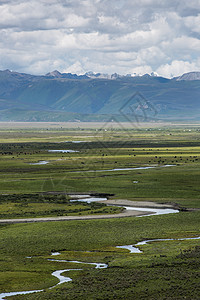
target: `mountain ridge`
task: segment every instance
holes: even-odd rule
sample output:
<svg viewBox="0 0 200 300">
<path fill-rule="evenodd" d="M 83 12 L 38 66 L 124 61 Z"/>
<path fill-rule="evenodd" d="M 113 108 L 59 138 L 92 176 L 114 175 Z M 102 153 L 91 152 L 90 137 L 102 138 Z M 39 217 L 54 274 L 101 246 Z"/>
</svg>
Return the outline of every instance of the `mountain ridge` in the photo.
<svg viewBox="0 0 200 300">
<path fill-rule="evenodd" d="M 81 75 L 66 73 L 61 73 L 56 70 L 45 75 L 33 75 L 5 70 L 0 72 L 0 121 L 69 121 L 77 120 L 90 121 L 103 121 L 110 120 L 113 116 L 121 121 L 134 120 L 138 119 L 146 121 L 169 120 L 200 120 L 200 72 L 194 72 L 186 73 L 178 77 L 170 79 L 158 76 L 146 74 L 142 76 L 135 76 L 114 74 L 109 75 L 98 73 L 88 73 Z"/>
</svg>

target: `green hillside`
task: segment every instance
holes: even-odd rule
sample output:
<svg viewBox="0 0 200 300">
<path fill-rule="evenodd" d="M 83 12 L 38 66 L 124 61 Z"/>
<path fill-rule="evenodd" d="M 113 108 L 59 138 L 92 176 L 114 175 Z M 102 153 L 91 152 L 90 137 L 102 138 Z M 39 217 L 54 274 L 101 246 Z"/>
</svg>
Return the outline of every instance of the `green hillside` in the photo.
<svg viewBox="0 0 200 300">
<path fill-rule="evenodd" d="M 106 120 L 100 116 L 105 115 L 107 120 L 113 115 L 117 116 L 122 119 L 131 117 L 143 119 L 146 121 L 153 119 L 166 120 L 199 120 L 200 112 L 200 80 L 184 80 L 178 81 L 175 79 L 170 80 L 160 77 L 152 77 L 147 75 L 140 77 L 120 77 L 114 80 L 106 79 L 92 79 L 86 76 L 67 77 L 35 76 L 7 71 L 0 71 L 0 121 L 10 120 L 11 121 L 67 121 L 80 120 L 85 121 Z"/>
</svg>

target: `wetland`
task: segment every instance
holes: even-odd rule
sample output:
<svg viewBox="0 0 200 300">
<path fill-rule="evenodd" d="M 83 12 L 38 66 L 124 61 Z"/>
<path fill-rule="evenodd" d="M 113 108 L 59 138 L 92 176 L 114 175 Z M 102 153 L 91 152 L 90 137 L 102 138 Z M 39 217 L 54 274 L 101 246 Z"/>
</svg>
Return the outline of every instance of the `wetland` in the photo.
<svg viewBox="0 0 200 300">
<path fill-rule="evenodd" d="M 125 129 L 93 127 L 91 122 L 91 127 L 81 128 L 61 128 L 43 124 L 17 128 L 3 126 L 0 132 L 0 219 L 63 217 L 106 216 L 101 219 L 85 219 L 55 222 L 46 222 L 11 224 L 0 224 L 0 293 L 5 293 L 5 299 L 141 299 L 198 299 L 199 295 L 200 219 L 199 183 L 200 177 L 200 126 L 196 125 L 164 126 L 159 129 L 155 126 L 140 129 L 130 128 Z M 116 216 L 124 213 L 124 207 L 129 210 L 134 209 L 155 212 L 147 217 L 137 218 L 131 215 L 121 218 L 106 218 L 110 215 Z M 174 209 L 180 213 L 156 214 L 160 204 L 167 209 Z M 124 246 L 140 249 L 137 253 L 130 253 Z M 16 295 L 21 291 L 28 291 L 42 290 L 41 292 Z M 97 262 L 108 268 L 95 268 Z M 52 258 L 52 253 L 57 253 L 56 259 Z M 79 201 L 82 196 L 84 202 Z"/>
</svg>

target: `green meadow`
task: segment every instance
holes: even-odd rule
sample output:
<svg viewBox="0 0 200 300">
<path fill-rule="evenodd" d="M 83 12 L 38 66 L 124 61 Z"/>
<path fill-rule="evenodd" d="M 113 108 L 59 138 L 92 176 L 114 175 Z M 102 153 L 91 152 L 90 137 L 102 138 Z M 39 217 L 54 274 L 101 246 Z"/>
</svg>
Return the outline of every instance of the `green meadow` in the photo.
<svg viewBox="0 0 200 300">
<path fill-rule="evenodd" d="M 90 214 L 118 213 L 122 208 L 105 206 L 99 203 L 71 203 L 67 194 L 74 193 L 97 193 L 110 194 L 109 199 L 123 199 L 175 204 L 181 209 L 179 213 L 161 216 L 151 216 L 139 218 L 133 217 L 118 219 L 90 220 L 20 224 L 12 224 L 0 225 L 0 292 L 12 292 L 29 290 L 46 289 L 40 293 L 14 296 L 7 299 L 199 299 L 198 279 L 199 275 L 200 240 L 181 240 L 153 242 L 140 246 L 142 253 L 132 254 L 127 250 L 116 248 L 116 246 L 134 244 L 140 241 L 152 239 L 187 238 L 200 236 L 200 187 L 200 126 L 184 126 L 141 129 L 87 128 L 83 129 L 49 128 L 16 129 L 8 128 L 0 130 L 0 219 L 11 218 Z M 109 264 L 107 269 L 95 269 L 92 265 L 50 261 L 51 252 L 61 252 L 55 259 L 103 263 Z M 55 270 L 82 269 L 67 272 L 63 275 L 73 278 L 72 282 L 62 284 L 50 289 L 59 281 L 50 274 Z M 73 150 L 77 152 L 49 152 L 49 150 Z M 39 161 L 46 161 L 46 164 L 38 165 Z M 138 169 L 151 166 L 151 169 Z M 114 171 L 112 169 L 126 169 Z"/>
</svg>

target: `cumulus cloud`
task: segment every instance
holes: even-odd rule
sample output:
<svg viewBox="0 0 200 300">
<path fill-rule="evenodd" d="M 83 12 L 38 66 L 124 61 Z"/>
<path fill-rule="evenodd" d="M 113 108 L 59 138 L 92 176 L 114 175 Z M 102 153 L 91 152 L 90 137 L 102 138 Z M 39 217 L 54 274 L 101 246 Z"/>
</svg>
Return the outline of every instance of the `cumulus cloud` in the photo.
<svg viewBox="0 0 200 300">
<path fill-rule="evenodd" d="M 55 69 L 62 72 L 83 73 L 90 70 L 97 72 L 112 73 L 117 72 L 121 74 L 132 73 L 149 73 L 156 70 L 160 75 L 168 77 L 180 75 L 185 72 L 196 70 L 200 70 L 199 58 L 200 44 L 200 0 L 169 0 L 165 1 L 155 0 L 31 0 L 12 0 L 8 1 L 0 0 L 0 69 L 8 69 L 37 74 L 44 74 Z"/>
<path fill-rule="evenodd" d="M 170 77 L 175 77 L 180 75 L 191 71 L 191 70 L 195 71 L 199 71 L 200 69 L 200 60 L 197 60 L 193 62 L 183 61 L 174 60 L 169 64 L 162 65 L 157 69 L 157 73 L 163 76 Z"/>
</svg>

